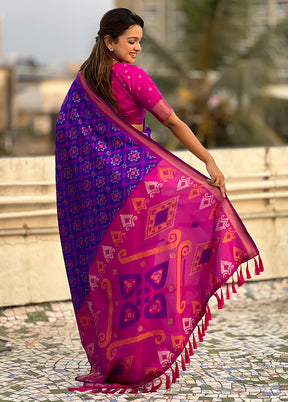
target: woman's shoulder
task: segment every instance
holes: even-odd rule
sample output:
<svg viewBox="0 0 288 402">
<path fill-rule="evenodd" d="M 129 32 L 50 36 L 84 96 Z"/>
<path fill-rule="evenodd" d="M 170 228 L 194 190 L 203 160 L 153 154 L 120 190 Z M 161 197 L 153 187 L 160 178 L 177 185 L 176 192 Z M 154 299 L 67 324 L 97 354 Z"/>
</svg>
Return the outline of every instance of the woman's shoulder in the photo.
<svg viewBox="0 0 288 402">
<path fill-rule="evenodd" d="M 112 69 L 115 73 L 123 75 L 128 75 L 131 77 L 139 77 L 139 75 L 142 76 L 149 77 L 149 76 L 142 68 L 138 66 L 133 64 L 123 63 L 118 62 L 113 65 Z"/>
</svg>

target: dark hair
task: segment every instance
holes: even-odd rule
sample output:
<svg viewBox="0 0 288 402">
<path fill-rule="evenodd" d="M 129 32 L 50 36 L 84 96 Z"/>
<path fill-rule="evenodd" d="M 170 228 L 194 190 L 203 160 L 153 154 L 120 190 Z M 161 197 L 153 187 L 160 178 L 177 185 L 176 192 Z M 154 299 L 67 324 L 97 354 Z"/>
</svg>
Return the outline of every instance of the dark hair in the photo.
<svg viewBox="0 0 288 402">
<path fill-rule="evenodd" d="M 144 22 L 141 17 L 128 9 L 124 8 L 116 8 L 105 13 L 100 22 L 100 27 L 96 41 L 96 42 L 88 59 L 81 65 L 80 70 L 83 74 L 89 86 L 103 99 L 116 110 L 118 109 L 113 95 L 110 76 L 111 75 L 112 57 L 111 53 L 107 48 L 104 41 L 104 37 L 108 35 L 112 37 L 114 41 L 117 41 L 118 37 L 133 25 L 138 25 L 144 28 Z"/>
</svg>

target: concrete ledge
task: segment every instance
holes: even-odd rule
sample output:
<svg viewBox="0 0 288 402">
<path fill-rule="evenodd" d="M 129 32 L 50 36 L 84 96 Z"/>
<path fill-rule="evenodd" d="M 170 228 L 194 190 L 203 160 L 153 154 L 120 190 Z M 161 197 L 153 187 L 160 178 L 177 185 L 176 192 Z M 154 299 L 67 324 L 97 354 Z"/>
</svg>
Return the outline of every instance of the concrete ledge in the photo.
<svg viewBox="0 0 288 402">
<path fill-rule="evenodd" d="M 1 260 L 0 281 L 0 306 L 20 305 L 40 302 L 68 300 L 70 295 L 62 254 L 57 225 L 55 195 L 54 156 L 18 158 L 0 158 L 0 256 Z M 265 272 L 260 279 L 287 278 L 288 241 L 288 147 L 282 147 L 212 150 L 211 152 L 226 176 L 229 197 L 259 249 L 265 266 Z M 205 174 L 205 166 L 187 150 L 174 153 L 183 160 Z"/>
</svg>

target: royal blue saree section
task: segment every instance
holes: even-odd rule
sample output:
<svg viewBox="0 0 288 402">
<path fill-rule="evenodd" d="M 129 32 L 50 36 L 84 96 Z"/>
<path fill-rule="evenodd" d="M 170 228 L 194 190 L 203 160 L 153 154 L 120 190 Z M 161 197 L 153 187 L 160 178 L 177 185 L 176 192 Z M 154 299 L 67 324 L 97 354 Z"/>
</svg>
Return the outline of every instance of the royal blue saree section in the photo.
<svg viewBox="0 0 288 402">
<path fill-rule="evenodd" d="M 78 76 L 71 86 L 60 111 L 56 127 L 56 176 L 58 219 L 62 246 L 73 303 L 75 310 L 79 310 L 89 293 L 89 283 L 88 270 L 93 260 L 93 256 L 116 214 L 129 196 L 131 192 L 156 165 L 160 161 L 156 154 L 144 148 L 133 141 L 109 119 L 97 109 L 84 91 Z"/>
</svg>

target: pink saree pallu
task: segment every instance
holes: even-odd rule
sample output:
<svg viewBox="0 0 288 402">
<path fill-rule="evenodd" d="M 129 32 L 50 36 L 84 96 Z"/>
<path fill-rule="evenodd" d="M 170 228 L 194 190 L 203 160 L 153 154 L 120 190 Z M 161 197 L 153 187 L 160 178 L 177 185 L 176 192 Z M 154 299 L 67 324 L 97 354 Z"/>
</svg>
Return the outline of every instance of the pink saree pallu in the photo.
<svg viewBox="0 0 288 402">
<path fill-rule="evenodd" d="M 242 269 L 243 263 L 249 278 L 248 260 L 253 259 L 257 275 L 264 269 L 256 246 L 227 198 L 223 199 L 219 189 L 208 185 L 207 178 L 171 154 L 145 135 L 129 125 L 90 89 L 82 76 L 78 75 L 67 94 L 58 118 L 56 134 L 56 169 L 58 220 L 64 259 L 81 340 L 91 366 L 91 372 L 76 379 L 85 383 L 76 390 L 96 392 L 137 392 L 140 385 L 142 392 L 155 391 L 165 378 L 167 389 L 179 375 L 178 356 L 183 371 L 199 341 L 203 340 L 211 315 L 208 302 L 213 295 L 217 297 L 219 309 L 224 305 L 223 285 L 234 275 L 241 287 L 244 281 Z M 225 295 L 228 299 L 231 292 L 236 292 L 234 278 L 231 285 L 226 284 Z"/>
</svg>

